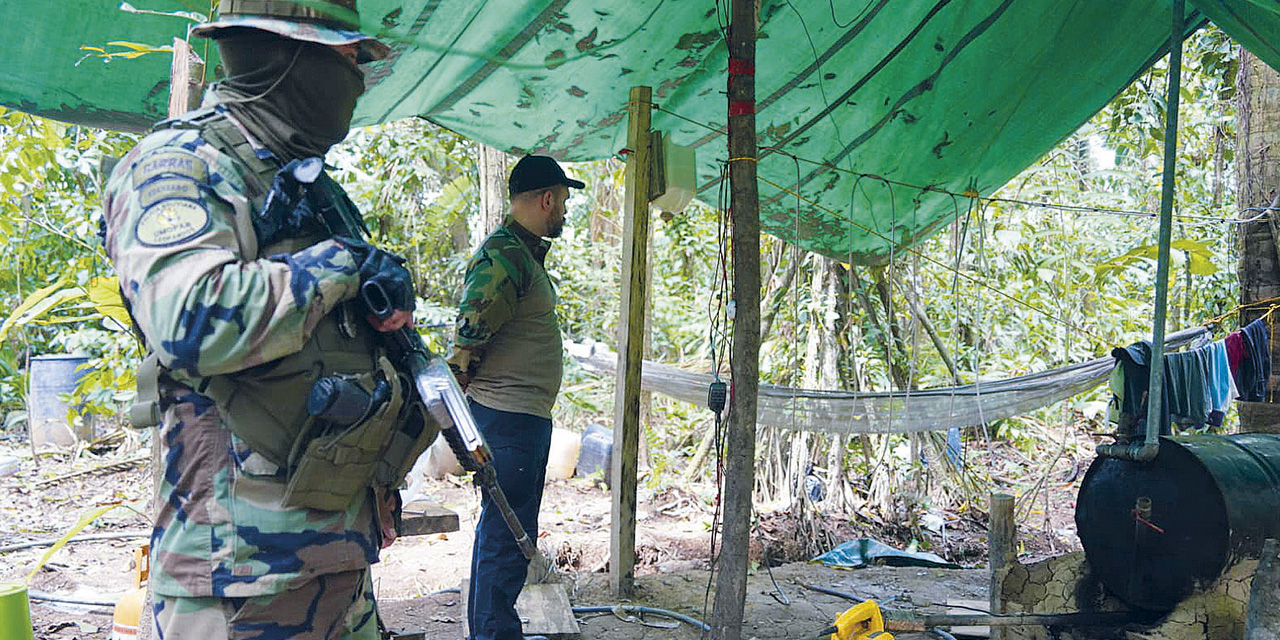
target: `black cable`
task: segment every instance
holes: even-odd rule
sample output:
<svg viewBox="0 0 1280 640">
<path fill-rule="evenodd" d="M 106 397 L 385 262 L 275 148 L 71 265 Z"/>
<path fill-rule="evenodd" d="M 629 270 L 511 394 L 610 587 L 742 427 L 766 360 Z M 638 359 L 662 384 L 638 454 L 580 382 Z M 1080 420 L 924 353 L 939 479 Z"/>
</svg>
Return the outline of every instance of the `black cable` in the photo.
<svg viewBox="0 0 1280 640">
<path fill-rule="evenodd" d="M 88 534 L 74 537 L 67 539 L 67 543 L 101 540 L 112 540 L 123 539 L 146 538 L 151 536 L 151 531 L 141 531 L 139 532 L 123 532 L 96 534 Z M 58 543 L 61 539 L 52 539 L 13 544 L 0 547 L 0 553 L 3 553 L 35 547 L 52 546 Z"/>
<path fill-rule="evenodd" d="M 717 205 L 717 269 L 719 294 L 713 299 L 720 301 L 721 307 L 712 312 L 717 324 L 723 318 L 728 334 L 721 334 L 721 347 L 728 351 L 727 358 L 732 372 L 732 334 L 723 301 L 729 291 L 728 270 L 729 215 L 725 212 L 729 209 L 728 174 L 728 162 L 721 164 L 721 179 Z M 724 411 L 716 411 L 713 438 L 715 452 L 715 480 L 717 489 L 711 531 L 708 580 L 704 594 L 703 612 L 709 610 L 709 596 L 714 579 L 718 557 L 716 546 L 720 522 L 721 495 L 724 476 L 723 462 L 724 444 Z M 726 404 L 730 394 L 726 385 Z M 720 370 L 717 360 L 715 374 Z M 704 631 L 704 638 L 709 631 Z"/>
<path fill-rule="evenodd" d="M 832 635 L 838 633 L 838 627 L 832 625 L 813 635 L 801 638 L 800 640 L 826 640 Z"/>
<path fill-rule="evenodd" d="M 29 600 L 59 603 L 73 604 L 86 606 L 103 607 L 110 609 L 114 608 L 117 603 L 115 601 L 97 600 L 85 598 L 74 598 L 45 593 L 40 591 L 30 590 L 27 593 Z"/>
<path fill-rule="evenodd" d="M 801 582 L 801 586 L 817 592 L 841 598 L 854 602 L 861 602 L 871 599 L 862 597 L 853 593 L 841 591 L 824 587 L 821 587 Z"/>
<path fill-rule="evenodd" d="M 785 0 L 787 4 L 797 16 L 810 47 L 815 63 L 818 63 L 817 76 L 817 82 L 822 98 L 824 110 L 830 110 L 830 101 L 825 90 L 825 82 L 822 72 L 822 65 L 812 37 L 803 16 L 790 0 Z M 839 126 L 834 117 L 834 112 L 827 114 L 830 120 L 835 133 L 836 141 L 842 146 L 844 145 Z"/>
<path fill-rule="evenodd" d="M 780 603 L 786 606 L 790 606 L 791 602 L 789 598 L 778 584 L 771 570 L 771 556 L 769 547 L 762 544 L 764 551 L 764 565 L 775 590 L 769 594 L 773 598 Z"/>
<path fill-rule="evenodd" d="M 625 612 L 648 613 L 665 616 L 699 628 L 705 633 L 711 630 L 710 626 L 695 618 L 668 610 L 645 606 L 620 604 L 611 606 L 586 606 L 572 607 L 571 611 L 576 614 L 591 613 L 612 613 L 618 610 Z"/>
<path fill-rule="evenodd" d="M 870 8 L 873 3 L 874 5 L 875 0 L 870 0 L 864 8 L 853 18 L 847 24 L 840 24 L 836 16 L 834 4 L 834 0 L 829 0 L 832 20 L 835 25 L 840 29 L 846 29 L 853 24 L 861 20 Z"/>
</svg>

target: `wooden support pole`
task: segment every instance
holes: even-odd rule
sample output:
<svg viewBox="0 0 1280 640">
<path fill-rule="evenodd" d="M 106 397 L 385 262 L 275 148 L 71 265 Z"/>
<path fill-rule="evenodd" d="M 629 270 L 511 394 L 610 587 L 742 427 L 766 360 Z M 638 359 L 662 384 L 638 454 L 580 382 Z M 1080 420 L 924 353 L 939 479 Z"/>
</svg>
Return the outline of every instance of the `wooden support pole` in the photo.
<svg viewBox="0 0 1280 640">
<path fill-rule="evenodd" d="M 187 41 L 177 37 L 173 41 L 173 56 L 171 66 L 170 94 L 167 113 L 170 118 L 181 115 L 198 107 L 203 89 L 204 63 L 192 49 Z"/>
<path fill-rule="evenodd" d="M 994 614 L 1004 614 L 1003 584 L 1009 566 L 1015 559 L 1016 527 L 1014 512 L 1015 502 L 1013 496 L 1006 494 L 992 494 L 990 498 L 990 512 L 988 537 L 990 576 L 990 611 Z M 1003 640 L 1005 631 L 992 626 L 991 633 L 992 640 Z"/>
<path fill-rule="evenodd" d="M 637 475 L 640 422 L 640 399 L 645 320 L 651 161 L 650 136 L 651 106 L 651 87 L 632 87 L 628 106 L 629 119 L 625 175 L 626 193 L 623 229 L 620 314 L 618 326 L 618 357 L 611 481 L 612 515 L 610 554 L 610 585 L 615 598 L 631 597 L 634 587 Z"/>
<path fill-rule="evenodd" d="M 1280 546 L 1275 538 L 1268 538 L 1264 543 L 1255 574 L 1252 582 L 1245 627 L 1245 640 L 1273 640 L 1280 637 Z"/>
<path fill-rule="evenodd" d="M 733 0 L 728 45 L 728 114 L 731 240 L 732 244 L 734 317 L 733 324 L 731 407 L 726 447 L 726 472 L 723 517 L 723 544 L 717 565 L 716 594 L 711 623 L 711 637 L 716 640 L 738 640 L 742 635 L 747 582 L 748 548 L 752 516 L 759 365 L 760 321 L 760 232 L 755 119 L 756 0 Z"/>
</svg>

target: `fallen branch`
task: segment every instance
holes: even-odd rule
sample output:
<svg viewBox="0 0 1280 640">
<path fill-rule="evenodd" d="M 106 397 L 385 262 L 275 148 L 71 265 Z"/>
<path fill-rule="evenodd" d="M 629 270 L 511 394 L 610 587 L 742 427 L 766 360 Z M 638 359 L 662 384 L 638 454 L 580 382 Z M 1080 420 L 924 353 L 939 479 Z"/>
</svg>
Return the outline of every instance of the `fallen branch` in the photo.
<svg viewBox="0 0 1280 640">
<path fill-rule="evenodd" d="M 65 480 L 102 471 L 122 471 L 132 466 L 150 460 L 150 454 L 125 460 L 101 465 L 91 468 L 76 471 L 38 482 L 35 486 L 37 488 L 44 488 Z"/>
<path fill-rule="evenodd" d="M 151 531 L 135 531 L 133 532 L 122 532 L 98 534 L 90 534 L 69 538 L 67 542 L 143 538 L 150 537 Z M 0 546 L 0 553 L 4 553 L 19 550 L 38 547 L 51 546 L 57 543 L 59 539 L 52 539 Z"/>
</svg>

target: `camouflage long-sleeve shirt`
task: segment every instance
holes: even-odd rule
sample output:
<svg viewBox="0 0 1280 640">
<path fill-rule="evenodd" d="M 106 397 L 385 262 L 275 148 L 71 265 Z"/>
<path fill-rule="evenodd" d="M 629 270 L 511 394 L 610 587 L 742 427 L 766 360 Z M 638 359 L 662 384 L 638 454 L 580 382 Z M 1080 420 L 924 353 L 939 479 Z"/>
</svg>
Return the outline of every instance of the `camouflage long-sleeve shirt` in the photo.
<svg viewBox="0 0 1280 640">
<path fill-rule="evenodd" d="M 252 220 L 264 204 L 247 197 L 247 169 L 240 161 L 209 144 L 198 129 L 163 129 L 148 136 L 119 162 L 109 179 L 104 204 L 104 242 L 138 326 L 176 383 L 164 385 L 161 396 L 164 467 L 158 516 L 152 539 L 152 581 L 157 594 L 174 597 L 246 597 L 276 593 L 321 574 L 364 568 L 376 560 L 379 541 L 370 498 L 356 498 L 344 513 L 284 508 L 285 472 L 252 450 L 231 432 L 213 401 L 191 390 L 195 378 L 240 371 L 298 351 L 324 316 L 356 294 L 359 279 L 353 255 L 339 244 L 328 239 L 288 255 L 261 258 Z M 306 398 L 281 398 L 282 402 L 304 402 Z"/>
<path fill-rule="evenodd" d="M 561 381 L 563 358 L 561 337 L 555 311 L 556 295 L 543 264 L 550 245 L 509 217 L 486 239 L 469 262 L 455 328 L 455 335 L 448 359 L 455 372 L 463 372 L 469 377 L 468 394 L 490 408 L 550 418 Z"/>
</svg>

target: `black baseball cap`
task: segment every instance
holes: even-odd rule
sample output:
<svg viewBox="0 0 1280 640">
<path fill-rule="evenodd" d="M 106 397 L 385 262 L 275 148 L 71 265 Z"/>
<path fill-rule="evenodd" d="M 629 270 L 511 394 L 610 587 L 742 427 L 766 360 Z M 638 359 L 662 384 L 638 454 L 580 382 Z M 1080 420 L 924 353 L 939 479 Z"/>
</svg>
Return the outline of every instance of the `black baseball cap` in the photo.
<svg viewBox="0 0 1280 640">
<path fill-rule="evenodd" d="M 508 180 L 509 196 L 561 184 L 571 187 L 581 189 L 585 187 L 585 183 L 567 177 L 564 171 L 552 157 L 543 155 L 527 155 L 520 159 L 512 170 Z"/>
</svg>

